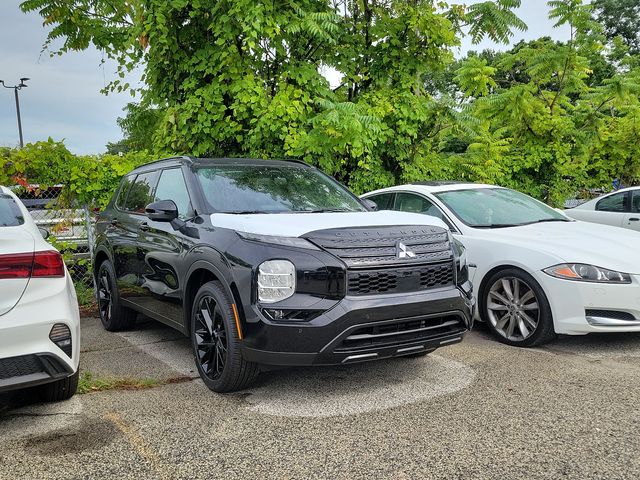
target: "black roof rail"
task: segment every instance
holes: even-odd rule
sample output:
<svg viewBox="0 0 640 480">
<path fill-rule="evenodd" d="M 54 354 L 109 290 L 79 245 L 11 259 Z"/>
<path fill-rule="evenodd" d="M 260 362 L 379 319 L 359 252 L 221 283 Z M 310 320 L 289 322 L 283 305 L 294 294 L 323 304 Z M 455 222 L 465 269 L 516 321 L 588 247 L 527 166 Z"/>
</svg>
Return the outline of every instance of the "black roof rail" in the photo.
<svg viewBox="0 0 640 480">
<path fill-rule="evenodd" d="M 173 160 L 185 160 L 191 163 L 195 160 L 195 157 L 184 155 L 182 156 L 176 156 L 168 157 L 152 161 L 141 165 L 135 169 L 144 167 L 158 163 Z"/>
</svg>

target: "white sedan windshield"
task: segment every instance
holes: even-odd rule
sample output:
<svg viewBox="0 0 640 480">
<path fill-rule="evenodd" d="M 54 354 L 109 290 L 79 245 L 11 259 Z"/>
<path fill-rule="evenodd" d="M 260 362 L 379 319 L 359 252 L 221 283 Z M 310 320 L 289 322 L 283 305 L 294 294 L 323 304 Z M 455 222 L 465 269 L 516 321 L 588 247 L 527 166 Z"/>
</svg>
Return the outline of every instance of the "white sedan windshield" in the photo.
<svg viewBox="0 0 640 480">
<path fill-rule="evenodd" d="M 562 214 L 542 203 L 528 196 L 510 189 L 500 188 L 480 188 L 474 189 L 441 192 L 435 194 L 460 220 L 470 227 L 481 228 L 495 228 L 519 226 L 528 224 L 553 221 L 570 221 Z"/>
</svg>

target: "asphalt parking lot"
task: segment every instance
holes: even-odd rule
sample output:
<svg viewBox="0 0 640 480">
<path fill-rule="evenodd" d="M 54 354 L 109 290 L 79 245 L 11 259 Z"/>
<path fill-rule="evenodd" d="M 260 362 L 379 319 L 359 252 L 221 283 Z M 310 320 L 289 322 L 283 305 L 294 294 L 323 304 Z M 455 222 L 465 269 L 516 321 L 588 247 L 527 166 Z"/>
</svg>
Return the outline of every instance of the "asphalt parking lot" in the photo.
<svg viewBox="0 0 640 480">
<path fill-rule="evenodd" d="M 0 396 L 0 479 L 107 478 L 193 479 L 206 478 L 338 478 L 583 479 L 634 479 L 640 477 L 640 413 L 640 335 L 566 337 L 545 348 L 525 350 L 506 347 L 492 340 L 482 327 L 468 335 L 464 343 L 444 348 L 423 359 L 398 359 L 348 367 L 284 370 L 263 374 L 256 386 L 246 392 L 221 396 L 208 391 L 193 369 L 188 340 L 175 332 L 151 321 L 141 322 L 135 331 L 112 334 L 102 331 L 97 319 L 84 319 L 82 369 L 94 378 L 148 380 L 152 388 L 106 390 L 78 395 L 68 402 L 52 405 L 29 404 L 28 396 Z"/>
</svg>

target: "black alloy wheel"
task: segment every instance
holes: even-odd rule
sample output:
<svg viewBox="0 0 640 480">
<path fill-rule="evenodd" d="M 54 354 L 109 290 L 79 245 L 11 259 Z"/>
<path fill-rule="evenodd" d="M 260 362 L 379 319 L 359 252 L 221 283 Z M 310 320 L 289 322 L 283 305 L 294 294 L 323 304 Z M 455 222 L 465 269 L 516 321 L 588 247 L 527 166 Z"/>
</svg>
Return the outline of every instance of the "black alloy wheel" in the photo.
<svg viewBox="0 0 640 480">
<path fill-rule="evenodd" d="M 101 268 L 99 278 L 98 276 L 97 294 L 97 298 L 100 317 L 104 323 L 108 323 L 112 315 L 112 303 L 111 288 L 106 269 Z"/>
<path fill-rule="evenodd" d="M 242 334 L 240 330 L 240 318 L 236 319 L 231 297 L 219 282 L 211 281 L 201 286 L 195 297 L 191 314 L 190 331 L 196 366 L 203 381 L 208 388 L 219 393 L 231 392 L 244 389 L 256 379 L 259 373 L 259 368 L 257 364 L 246 361 L 243 357 L 241 352 Z"/>
<path fill-rule="evenodd" d="M 99 314 L 103 327 L 108 331 L 117 331 L 129 329 L 134 325 L 137 315 L 135 311 L 129 308 L 122 306 L 119 293 L 115 279 L 116 277 L 112 264 L 109 260 L 105 260 L 100 264 L 96 278 L 96 294 Z"/>
<path fill-rule="evenodd" d="M 211 380 L 216 380 L 220 378 L 227 360 L 228 347 L 227 334 L 221 310 L 215 298 L 210 295 L 204 295 L 199 300 L 198 304 L 195 308 L 195 318 L 196 322 L 194 334 L 196 347 L 196 359 L 199 363 L 201 371 Z"/>
</svg>

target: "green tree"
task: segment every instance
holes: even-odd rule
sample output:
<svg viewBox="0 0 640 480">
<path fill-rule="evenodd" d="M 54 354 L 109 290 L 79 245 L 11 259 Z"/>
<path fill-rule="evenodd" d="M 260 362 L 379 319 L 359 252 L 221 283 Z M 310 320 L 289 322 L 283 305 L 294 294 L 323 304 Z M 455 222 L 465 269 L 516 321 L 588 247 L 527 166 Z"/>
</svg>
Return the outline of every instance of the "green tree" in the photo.
<svg viewBox="0 0 640 480">
<path fill-rule="evenodd" d="M 163 112 L 160 108 L 148 107 L 139 103 L 129 103 L 124 107 L 125 116 L 117 118 L 117 122 L 123 133 L 124 138 L 117 142 L 107 143 L 107 153 L 114 154 L 126 153 L 131 151 L 142 150 L 153 150 L 154 136 L 157 132 Z"/>
<path fill-rule="evenodd" d="M 594 14 L 594 18 L 601 24 L 608 39 L 612 41 L 617 37 L 621 37 L 626 44 L 634 54 L 640 53 L 640 0 L 593 0 Z"/>
<path fill-rule="evenodd" d="M 119 62 L 119 76 L 144 62 L 143 103 L 164 106 L 152 146 L 157 151 L 203 155 L 242 155 L 266 157 L 296 157 L 320 165 L 358 191 L 386 185 L 439 171 L 444 138 L 469 129 L 454 100 L 429 94 L 424 77 L 442 72 L 453 59 L 453 49 L 467 29 L 475 42 L 487 37 L 497 41 L 507 41 L 514 30 L 526 27 L 512 12 L 521 0 L 482 1 L 468 7 L 431 0 L 291 0 L 272 2 L 249 0 L 27 0 L 21 4 L 24 11 L 38 11 L 52 29 L 47 40 L 64 39 L 60 52 L 86 48 L 91 42 Z M 338 88 L 332 88 L 321 73 L 322 69 L 334 69 L 343 77 Z M 108 88 L 118 90 L 130 89 L 123 78 L 117 78 Z"/>
<path fill-rule="evenodd" d="M 611 69 L 604 79 L 595 77 L 592 64 L 602 60 L 604 39 L 598 34 L 599 27 L 591 21 L 590 6 L 577 0 L 548 1 L 551 7 L 550 16 L 557 26 L 568 25 L 571 35 L 567 42 L 554 42 L 547 38 L 520 44 L 510 51 L 497 56 L 492 66 L 474 55 L 462 63 L 456 78 L 468 99 L 468 110 L 485 125 L 481 135 L 471 141 L 464 160 L 470 170 L 480 166 L 474 177 L 515 187 L 557 205 L 578 188 L 610 185 L 613 178 L 621 178 L 628 182 L 637 181 L 638 163 L 633 137 L 637 124 L 638 94 L 640 90 L 637 71 L 633 69 Z M 494 75 L 501 79 L 492 81 Z"/>
</svg>

